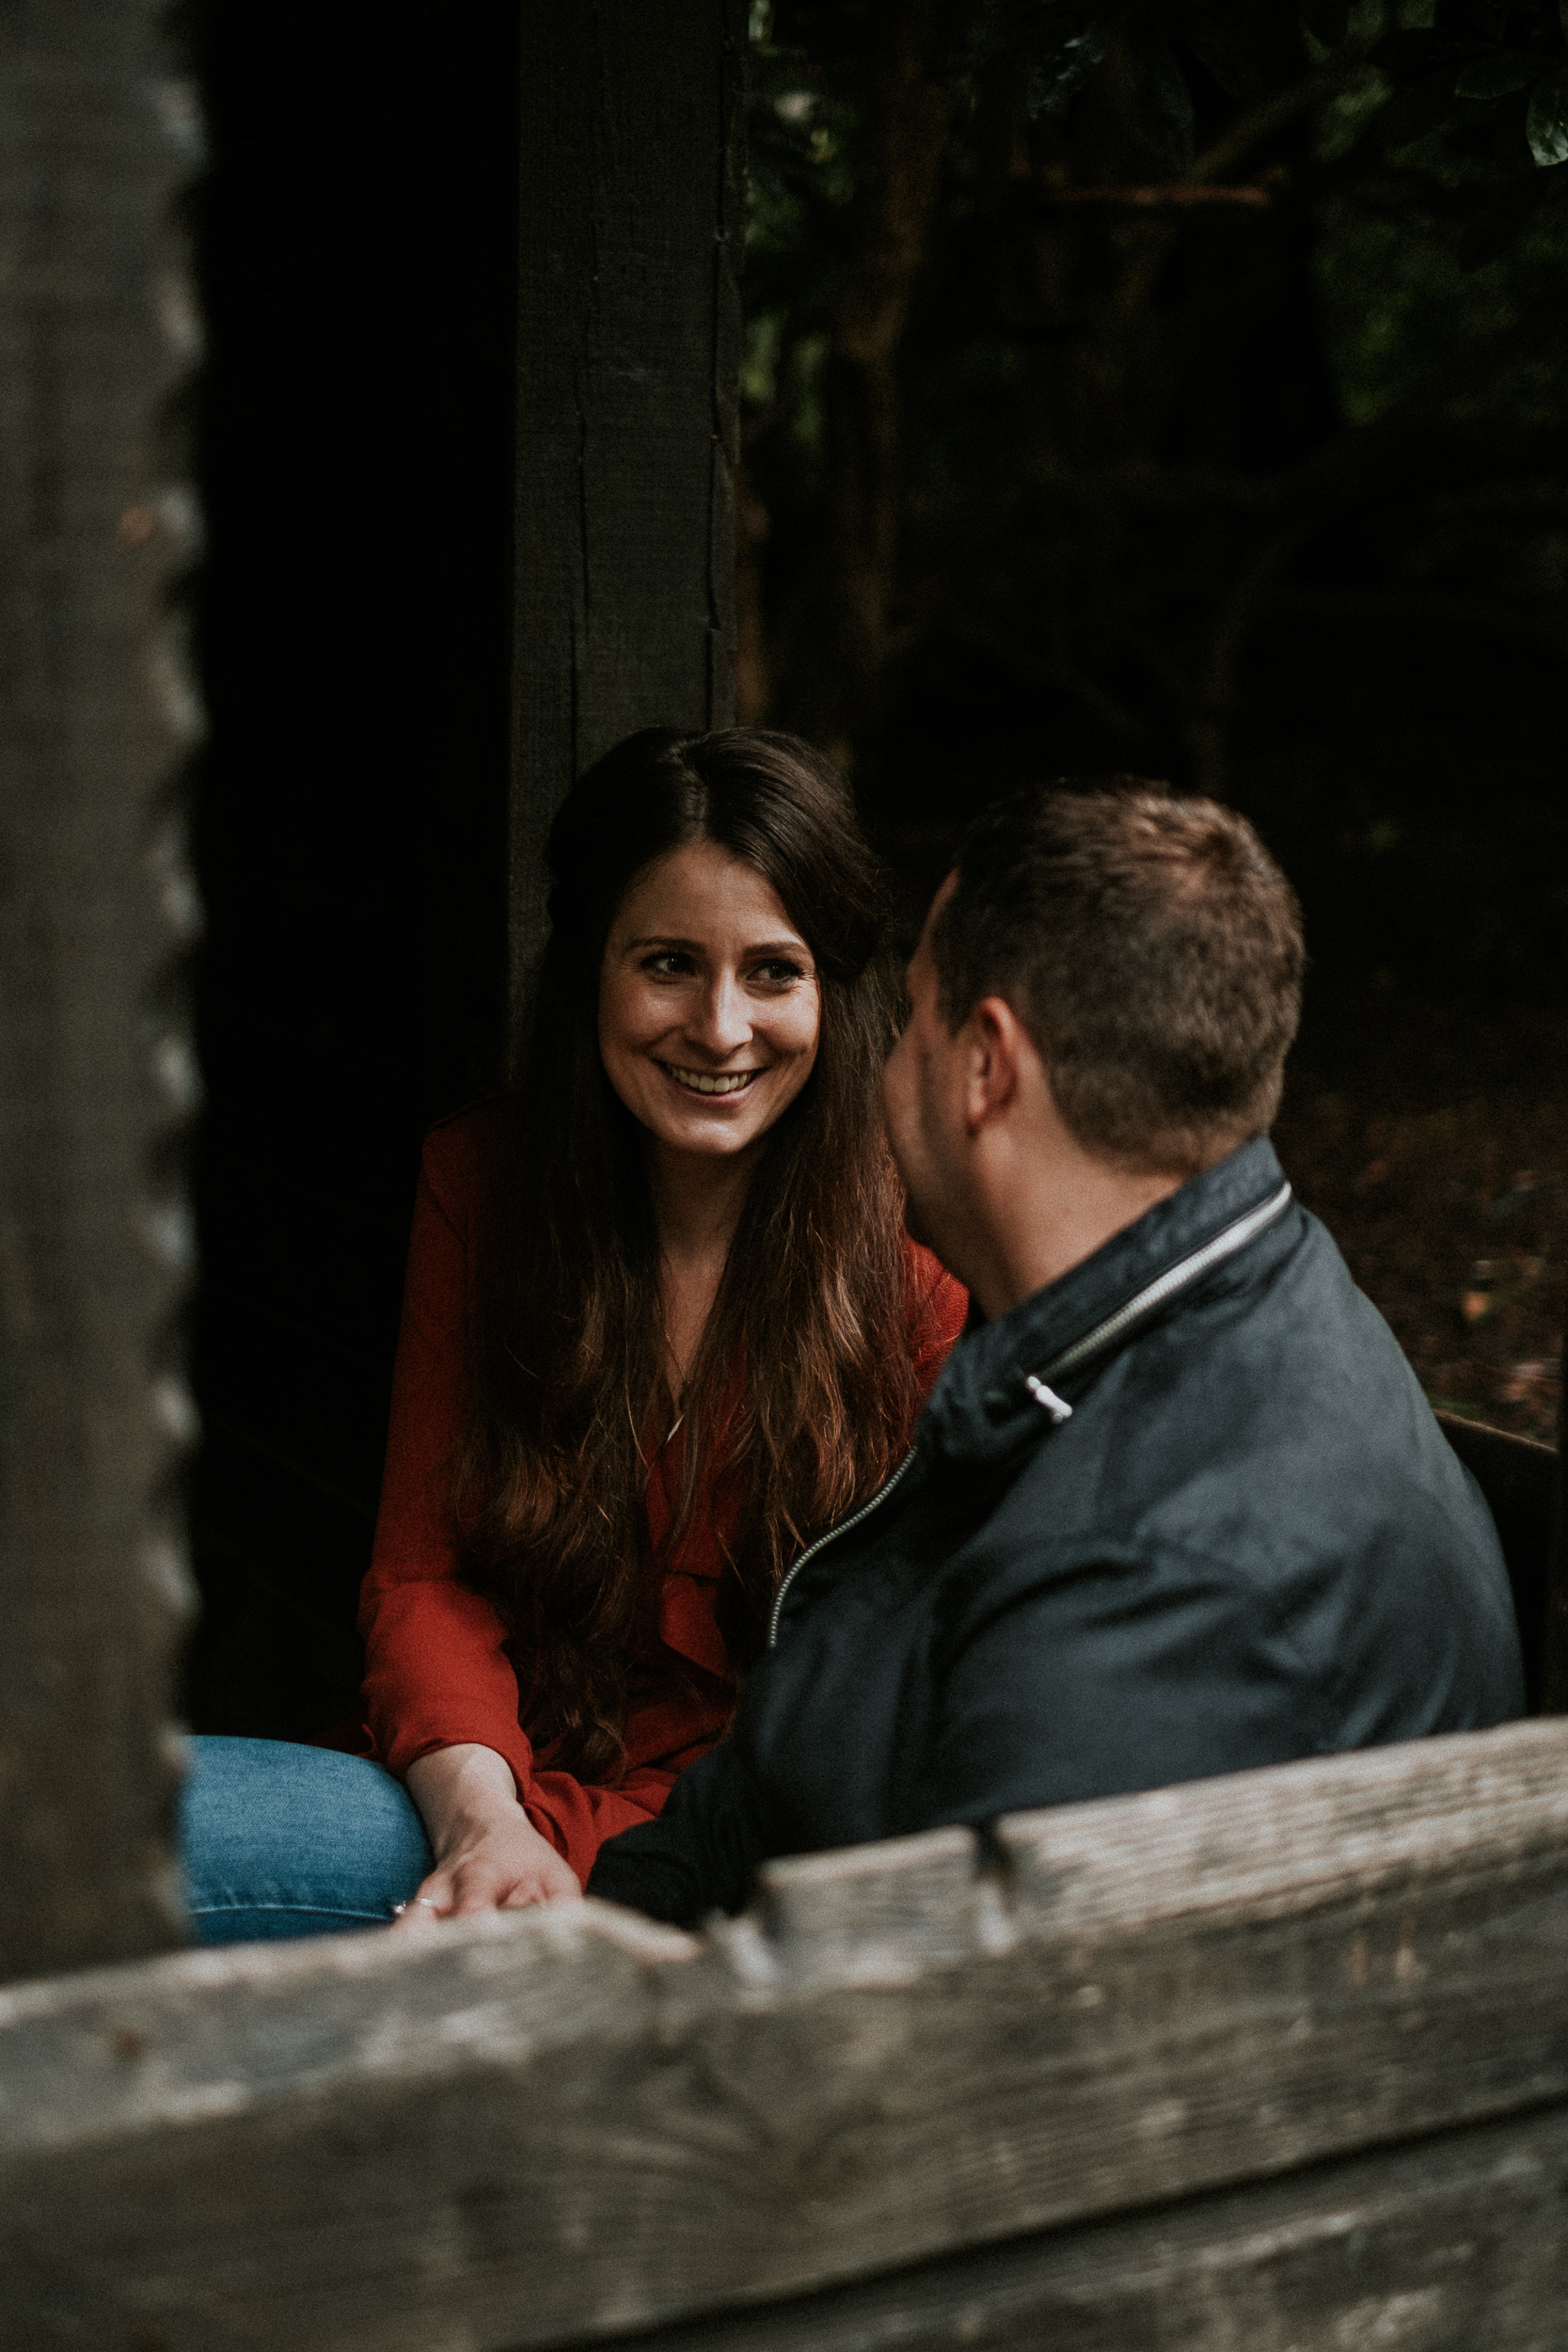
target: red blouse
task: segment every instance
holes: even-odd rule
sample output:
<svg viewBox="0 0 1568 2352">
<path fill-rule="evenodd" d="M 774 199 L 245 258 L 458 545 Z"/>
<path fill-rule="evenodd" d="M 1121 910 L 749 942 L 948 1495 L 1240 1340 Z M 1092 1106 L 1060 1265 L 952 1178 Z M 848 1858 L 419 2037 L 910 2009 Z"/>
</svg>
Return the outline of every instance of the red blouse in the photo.
<svg viewBox="0 0 1568 2352">
<path fill-rule="evenodd" d="M 455 1743 L 481 1743 L 506 1757 L 529 1819 L 585 1882 L 602 1841 L 658 1813 L 676 1776 L 721 1737 L 735 1705 L 736 1677 L 715 1614 L 730 1525 L 717 1525 L 709 1499 L 700 1496 L 687 1533 L 664 1574 L 659 1613 L 634 1662 L 624 1772 L 614 1788 L 587 1786 L 550 1764 L 519 1720 L 519 1688 L 497 1611 L 461 1584 L 447 1511 L 447 1470 L 458 1435 L 477 1232 L 501 1156 L 503 1106 L 491 1103 L 460 1114 L 434 1129 L 426 1140 L 413 1221 L 384 1477 L 372 1559 L 362 1591 L 359 1623 L 368 1654 L 364 1693 L 372 1755 L 399 1777 L 424 1753 Z M 912 1359 L 924 1396 L 964 1324 L 968 1296 L 927 1251 L 907 1244 Z M 681 1441 L 678 1433 L 651 1467 L 647 1499 L 650 1543 L 656 1552 L 681 1485 Z"/>
</svg>

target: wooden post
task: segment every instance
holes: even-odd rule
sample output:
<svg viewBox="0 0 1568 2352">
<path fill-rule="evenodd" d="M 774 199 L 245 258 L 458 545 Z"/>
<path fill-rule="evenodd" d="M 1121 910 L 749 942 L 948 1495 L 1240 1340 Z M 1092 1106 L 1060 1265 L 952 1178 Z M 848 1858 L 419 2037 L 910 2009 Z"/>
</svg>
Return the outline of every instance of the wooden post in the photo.
<svg viewBox="0 0 1568 2352">
<path fill-rule="evenodd" d="M 166 609 L 171 573 L 190 563 L 193 510 L 158 454 L 159 418 L 192 360 L 195 331 L 168 219 L 197 123 L 188 91 L 164 75 L 152 0 L 22 0 L 0 25 L 0 1975 L 14 1976 L 149 1953 L 182 1940 L 167 1839 L 176 1768 L 166 1724 L 170 1650 L 187 1601 L 173 1479 L 192 1418 L 172 1334 L 191 1248 L 176 1144 L 196 1089 L 181 999 L 182 946 L 196 922 L 171 764 L 199 725 Z"/>
<path fill-rule="evenodd" d="M 594 9 L 525 8 L 522 19 L 515 731 L 510 839 L 510 928 L 514 1013 L 544 930 L 542 849 L 551 818 L 576 773 L 627 732 L 655 723 L 699 730 L 733 720 L 734 503 L 740 322 L 736 281 L 744 244 L 742 74 L 746 23 L 743 0 L 602 0 Z"/>
</svg>

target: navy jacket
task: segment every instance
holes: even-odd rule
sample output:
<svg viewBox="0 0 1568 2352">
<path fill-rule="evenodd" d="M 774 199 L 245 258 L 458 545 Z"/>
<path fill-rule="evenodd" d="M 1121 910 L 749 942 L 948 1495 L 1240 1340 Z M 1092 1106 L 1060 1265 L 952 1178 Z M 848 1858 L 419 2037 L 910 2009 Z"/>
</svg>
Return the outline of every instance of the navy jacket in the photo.
<svg viewBox="0 0 1568 2352">
<path fill-rule="evenodd" d="M 805 1553 L 782 1589 L 771 1651 L 747 1686 L 730 1738 L 679 1780 L 662 1816 L 602 1848 L 588 1891 L 682 1925 L 742 1904 L 760 1860 L 1506 1720 L 1524 1711 L 1520 1650 L 1504 1564 L 1484 1499 L 1442 1436 L 1406 1359 L 1321 1224 L 1293 1201 L 1270 1144 L 1258 1139 L 1190 1182 L 1062 1279 L 959 1341 L 921 1419 L 912 1454 L 875 1499 Z"/>
</svg>

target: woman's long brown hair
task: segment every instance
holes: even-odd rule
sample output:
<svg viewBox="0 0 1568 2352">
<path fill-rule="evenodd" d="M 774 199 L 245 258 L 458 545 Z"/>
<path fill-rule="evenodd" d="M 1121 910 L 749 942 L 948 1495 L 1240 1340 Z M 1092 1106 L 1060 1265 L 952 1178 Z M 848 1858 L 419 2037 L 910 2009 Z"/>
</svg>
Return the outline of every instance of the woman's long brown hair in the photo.
<svg viewBox="0 0 1568 2352">
<path fill-rule="evenodd" d="M 769 1132 L 685 1392 L 685 1489 L 662 1554 L 670 1556 L 705 1486 L 739 1503 L 739 1532 L 721 1593 L 721 1622 L 737 1668 L 759 1653 L 771 1597 L 793 1553 L 880 1483 L 907 1444 L 919 1402 L 910 1354 L 899 1186 L 880 1128 L 879 1076 L 895 1024 L 875 963 L 884 909 L 878 873 L 838 774 L 808 746 L 784 736 L 736 729 L 693 738 L 650 729 L 612 751 L 577 785 L 548 836 L 550 931 L 535 990 L 500 1215 L 480 1286 L 473 1396 L 454 1478 L 454 1504 L 465 1580 L 497 1605 L 511 1632 L 530 1731 L 554 1742 L 551 1764 L 602 1783 L 619 1772 L 628 1698 L 628 1659 L 641 1611 L 657 1612 L 659 1560 L 646 1582 L 645 1447 L 664 1435 L 671 1410 L 661 1364 L 658 1254 L 641 1130 L 606 1079 L 596 1040 L 600 965 L 614 914 L 633 880 L 654 860 L 696 841 L 711 841 L 765 877 L 811 949 L 818 973 L 822 1029 L 813 1075 Z"/>
</svg>

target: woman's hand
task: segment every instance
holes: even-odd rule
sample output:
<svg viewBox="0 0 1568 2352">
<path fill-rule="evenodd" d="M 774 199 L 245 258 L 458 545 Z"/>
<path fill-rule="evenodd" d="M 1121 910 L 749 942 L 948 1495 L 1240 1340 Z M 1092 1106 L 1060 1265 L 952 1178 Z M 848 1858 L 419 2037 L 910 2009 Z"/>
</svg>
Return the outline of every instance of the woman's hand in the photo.
<svg viewBox="0 0 1568 2352">
<path fill-rule="evenodd" d="M 463 1744 L 431 1752 L 409 1767 L 405 1781 L 426 1827 L 436 1862 L 396 1924 L 404 1930 L 435 1919 L 581 1898 L 581 1889 L 573 1871 L 551 1844 L 533 1828 L 517 1799 L 511 1770 L 499 1754 L 480 1744 Z"/>
</svg>

